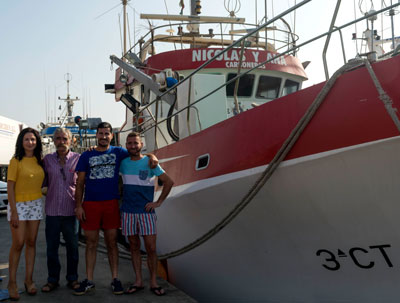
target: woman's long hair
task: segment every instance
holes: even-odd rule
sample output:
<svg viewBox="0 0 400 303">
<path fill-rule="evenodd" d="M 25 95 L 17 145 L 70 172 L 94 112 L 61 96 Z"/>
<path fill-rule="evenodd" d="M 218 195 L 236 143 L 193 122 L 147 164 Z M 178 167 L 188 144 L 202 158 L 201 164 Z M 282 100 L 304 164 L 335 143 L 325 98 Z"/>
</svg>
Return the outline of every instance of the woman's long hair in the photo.
<svg viewBox="0 0 400 303">
<path fill-rule="evenodd" d="M 22 160 L 22 159 L 25 155 L 25 151 L 23 147 L 23 139 L 26 133 L 33 133 L 36 139 L 36 146 L 34 150 L 34 155 L 36 158 L 39 165 L 43 166 L 42 159 L 42 144 L 41 139 L 39 133 L 34 129 L 29 127 L 24 129 L 19 133 L 16 143 L 14 157 L 20 161 Z"/>
</svg>

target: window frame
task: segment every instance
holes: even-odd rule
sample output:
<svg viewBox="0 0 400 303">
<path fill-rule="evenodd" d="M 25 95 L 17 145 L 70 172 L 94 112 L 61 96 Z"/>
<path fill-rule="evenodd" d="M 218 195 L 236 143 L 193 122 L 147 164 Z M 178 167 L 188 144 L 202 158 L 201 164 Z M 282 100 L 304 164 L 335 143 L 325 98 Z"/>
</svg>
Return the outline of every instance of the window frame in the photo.
<svg viewBox="0 0 400 303">
<path fill-rule="evenodd" d="M 238 92 L 237 97 L 240 98 L 249 98 L 253 97 L 254 92 L 255 84 L 257 80 L 257 75 L 254 73 L 248 73 L 240 78 Z M 247 76 L 249 76 L 253 77 L 252 82 L 251 92 L 250 95 L 240 95 L 239 92 L 242 79 L 243 78 Z M 234 89 L 235 81 L 225 86 L 226 93 L 226 97 L 229 98 L 233 98 L 234 96 Z M 230 79 L 229 80 L 229 75 L 235 75 L 231 78 L 236 77 L 237 73 L 229 72 L 226 75 L 226 81 L 227 83 Z M 231 86 L 229 85 L 233 85 L 233 90 L 232 95 L 229 95 L 228 92 L 228 86 Z"/>
</svg>

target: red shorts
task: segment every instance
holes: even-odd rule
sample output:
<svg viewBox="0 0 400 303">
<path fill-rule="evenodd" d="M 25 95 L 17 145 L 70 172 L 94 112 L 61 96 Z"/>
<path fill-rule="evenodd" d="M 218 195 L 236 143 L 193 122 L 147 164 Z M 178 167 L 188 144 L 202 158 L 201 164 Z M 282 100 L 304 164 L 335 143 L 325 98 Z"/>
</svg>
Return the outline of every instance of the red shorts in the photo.
<svg viewBox="0 0 400 303">
<path fill-rule="evenodd" d="M 96 201 L 84 201 L 82 205 L 85 212 L 86 220 L 81 221 L 81 225 L 84 230 L 97 230 L 101 228 L 104 229 L 116 229 L 120 228 L 120 216 L 119 209 L 118 200 L 114 200 Z"/>
</svg>

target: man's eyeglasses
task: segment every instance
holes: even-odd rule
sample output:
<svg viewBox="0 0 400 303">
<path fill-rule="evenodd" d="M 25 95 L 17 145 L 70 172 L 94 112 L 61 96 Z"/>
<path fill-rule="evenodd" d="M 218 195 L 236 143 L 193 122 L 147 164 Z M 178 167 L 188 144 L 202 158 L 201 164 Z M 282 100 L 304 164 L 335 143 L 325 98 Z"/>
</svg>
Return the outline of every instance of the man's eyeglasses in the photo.
<svg viewBox="0 0 400 303">
<path fill-rule="evenodd" d="M 61 173 L 64 181 L 66 181 L 66 177 L 63 167 L 61 167 L 60 170 Z"/>
</svg>

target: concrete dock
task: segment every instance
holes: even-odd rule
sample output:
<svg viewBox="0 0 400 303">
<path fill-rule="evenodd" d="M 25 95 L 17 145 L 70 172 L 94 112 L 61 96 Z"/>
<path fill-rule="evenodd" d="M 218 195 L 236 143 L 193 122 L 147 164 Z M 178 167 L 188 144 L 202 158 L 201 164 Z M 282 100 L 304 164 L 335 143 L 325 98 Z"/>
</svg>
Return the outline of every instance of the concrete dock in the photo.
<svg viewBox="0 0 400 303">
<path fill-rule="evenodd" d="M 95 278 L 96 290 L 83 296 L 74 296 L 69 288 L 66 287 L 65 274 L 65 264 L 66 260 L 65 253 L 65 247 L 60 246 L 60 259 L 62 267 L 60 283 L 60 287 L 52 292 L 48 293 L 42 293 L 39 288 L 47 282 L 46 245 L 44 231 L 45 224 L 43 220 L 40 226 L 37 242 L 37 251 L 34 275 L 34 281 L 39 290 L 37 296 L 31 296 L 22 292 L 20 301 L 27 302 L 83 302 L 108 302 L 112 301 L 117 302 L 134 302 L 138 303 L 143 302 L 186 303 L 197 302 L 165 280 L 159 279 L 158 284 L 164 288 L 167 294 L 164 296 L 159 297 L 150 292 L 149 287 L 149 273 L 145 264 L 143 264 L 145 290 L 135 294 L 127 295 L 113 295 L 110 287 L 111 277 L 107 256 L 108 255 L 98 252 L 95 273 Z M 2 277 L 2 282 L 0 282 L 0 289 L 6 289 L 8 282 L 8 256 L 11 243 L 11 236 L 10 229 L 5 212 L 0 210 L 0 232 L 1 236 L 0 253 L 0 277 Z M 130 260 L 120 258 L 119 269 L 119 277 L 125 288 L 134 281 L 134 275 L 132 265 Z M 20 290 L 23 290 L 25 269 L 24 253 L 21 257 L 17 275 L 17 282 Z M 85 278 L 85 270 L 84 247 L 80 246 L 80 260 L 78 272 L 80 280 Z"/>
</svg>

